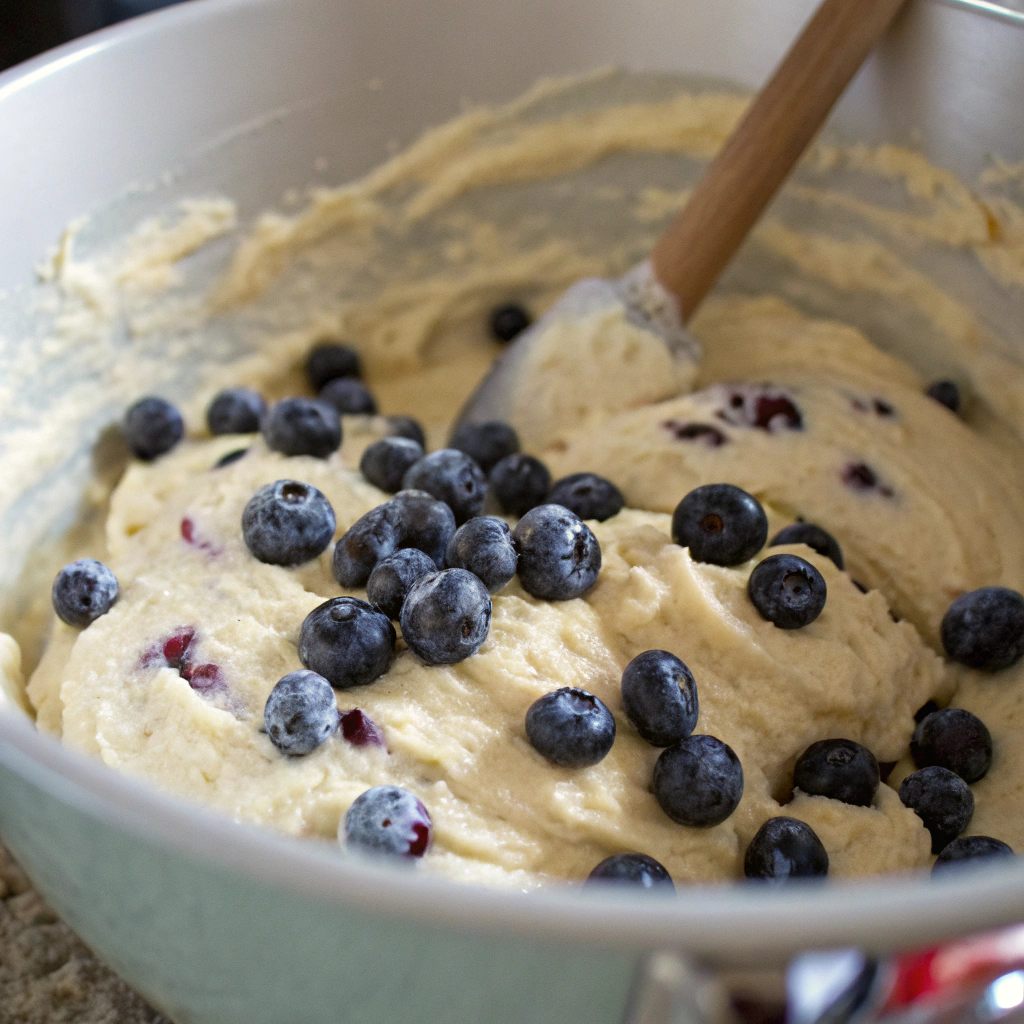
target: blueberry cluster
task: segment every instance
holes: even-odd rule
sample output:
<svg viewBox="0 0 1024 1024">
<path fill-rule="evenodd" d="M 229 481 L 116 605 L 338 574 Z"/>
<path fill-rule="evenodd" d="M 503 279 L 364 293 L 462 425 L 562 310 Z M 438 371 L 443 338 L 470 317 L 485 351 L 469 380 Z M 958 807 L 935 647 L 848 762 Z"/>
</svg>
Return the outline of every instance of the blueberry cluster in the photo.
<svg viewBox="0 0 1024 1024">
<path fill-rule="evenodd" d="M 687 548 L 695 561 L 730 567 L 747 562 L 762 550 L 768 538 L 768 520 L 763 508 L 754 496 L 731 484 L 711 484 L 698 487 L 686 495 L 676 508 L 672 520 L 672 537 L 676 543 Z M 748 580 L 748 597 L 761 616 L 779 628 L 796 629 L 809 625 L 822 613 L 827 599 L 826 581 L 815 566 L 795 554 L 769 555 L 755 567 Z M 814 525 L 801 522 L 784 529 L 772 540 L 772 546 L 791 543 L 803 543 L 829 558 L 842 569 L 843 559 L 839 545 L 826 531 Z"/>
<path fill-rule="evenodd" d="M 389 417 L 387 435 L 366 448 L 359 469 L 369 482 L 392 497 L 357 520 L 336 543 L 331 564 L 337 582 L 345 589 L 366 588 L 367 600 L 337 596 L 312 609 L 301 625 L 297 652 L 304 668 L 278 679 L 265 704 L 263 723 L 270 742 L 286 757 L 308 756 L 335 735 L 355 747 L 384 748 L 382 729 L 358 708 L 339 712 L 336 691 L 367 685 L 387 673 L 396 655 L 396 620 L 407 648 L 425 665 L 452 665 L 477 653 L 489 633 L 494 596 L 517 575 L 524 591 L 541 600 L 571 600 L 594 587 L 601 567 L 601 547 L 585 520 L 610 520 L 626 506 L 624 494 L 607 478 L 585 471 L 554 480 L 543 462 L 521 451 L 516 430 L 501 421 L 457 425 L 444 448 L 428 453 L 424 429 L 409 416 Z M 687 665 L 669 651 L 645 650 L 624 668 L 620 693 L 625 719 L 641 738 L 658 749 L 650 789 L 667 817 L 690 828 L 713 828 L 736 811 L 744 791 L 744 772 L 735 751 L 714 735 L 695 734 L 699 716 L 697 684 Z M 930 703 L 918 715 L 910 750 L 917 769 L 899 787 L 901 801 L 916 812 L 931 834 L 936 872 L 961 861 L 1013 855 L 1008 845 L 988 836 L 962 836 L 974 810 L 970 784 L 984 777 L 993 760 L 990 732 L 974 714 Z M 353 347 L 331 341 L 315 346 L 304 367 L 315 398 L 287 397 L 270 406 L 251 388 L 229 388 L 218 393 L 207 408 L 207 427 L 214 436 L 261 433 L 268 448 L 286 455 L 327 458 L 342 445 L 342 415 L 377 415 L 377 402 L 362 381 L 360 357 Z M 755 496 L 724 482 L 698 487 L 683 498 L 672 516 L 672 539 L 698 561 L 731 568 L 748 562 L 769 547 L 802 543 L 843 571 L 845 563 L 840 543 L 822 527 L 799 520 L 768 539 L 768 518 Z M 336 531 L 335 513 L 324 494 L 302 481 L 282 479 L 258 489 L 242 512 L 242 536 L 250 553 L 261 562 L 290 568 L 326 552 Z M 549 763 L 567 771 L 583 770 L 604 760 L 616 742 L 616 718 L 598 696 L 569 685 L 542 695 L 525 713 L 528 743 Z M 941 638 L 948 657 L 972 669 L 995 673 L 1024 658 L 1024 595 L 1002 587 L 987 587 L 959 596 L 942 619 Z M 354 801 L 339 827 L 339 839 L 352 850 L 404 858 L 422 858 L 431 843 L 434 822 L 416 794 L 391 784 L 370 788 Z M 804 629 L 822 614 L 829 594 L 824 577 L 812 562 L 791 553 L 764 556 L 748 575 L 747 596 L 762 618 L 783 630 Z M 860 807 L 873 805 L 883 774 L 873 752 L 851 739 L 832 738 L 815 741 L 796 759 L 793 789 Z M 773 882 L 828 875 L 829 855 L 810 825 L 781 814 L 764 822 L 745 848 L 745 877 Z M 52 602 L 61 620 L 82 629 L 109 610 L 119 597 L 117 577 L 101 562 L 85 559 L 66 566 L 53 583 Z M 151 395 L 136 402 L 124 417 L 123 436 L 135 457 L 150 461 L 171 450 L 185 434 L 181 413 L 165 400 Z M 587 883 L 669 892 L 675 888 L 667 869 L 647 854 L 623 851 L 595 866 Z M 731 395 L 730 414 L 765 430 L 802 429 L 801 413 L 787 396 L 761 388 Z M 163 643 L 161 664 L 175 665 L 200 690 L 214 665 L 192 666 L 187 654 L 196 632 L 192 626 Z M 523 307 L 511 303 L 494 310 L 488 327 L 496 340 L 509 343 L 532 322 Z M 939 380 L 926 393 L 955 413 L 961 405 L 956 383 Z M 215 468 L 230 465 L 249 450 L 241 447 L 222 456 Z M 488 498 L 518 523 L 484 513 Z M 891 406 L 875 401 L 878 415 L 894 415 Z"/>
</svg>

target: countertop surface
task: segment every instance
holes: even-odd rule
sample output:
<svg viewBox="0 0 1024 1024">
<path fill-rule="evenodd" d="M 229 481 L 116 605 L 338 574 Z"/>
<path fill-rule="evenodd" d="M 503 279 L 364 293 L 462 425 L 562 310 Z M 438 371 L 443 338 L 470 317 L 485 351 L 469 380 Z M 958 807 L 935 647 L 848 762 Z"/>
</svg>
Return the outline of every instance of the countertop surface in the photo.
<svg viewBox="0 0 1024 1024">
<path fill-rule="evenodd" d="M 94 956 L 85 944 L 50 909 L 0 843 L 0 1024 L 171 1024 L 169 1019 L 158 1013 Z"/>
</svg>

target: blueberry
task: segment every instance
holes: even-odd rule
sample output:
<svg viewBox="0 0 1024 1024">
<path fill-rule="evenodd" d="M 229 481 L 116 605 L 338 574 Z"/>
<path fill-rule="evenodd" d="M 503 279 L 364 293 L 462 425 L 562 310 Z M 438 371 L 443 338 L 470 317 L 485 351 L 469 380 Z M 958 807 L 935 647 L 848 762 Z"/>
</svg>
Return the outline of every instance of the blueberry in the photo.
<svg viewBox="0 0 1024 1024">
<path fill-rule="evenodd" d="M 364 853 L 410 858 L 422 858 L 430 845 L 432 829 L 432 819 L 425 806 L 413 793 L 395 785 L 380 785 L 365 791 L 353 803 L 346 814 L 339 832 L 339 839 L 343 837 L 348 848 Z"/>
<path fill-rule="evenodd" d="M 401 610 L 400 621 L 403 637 L 409 648 L 427 665 L 442 665 L 455 664 L 476 653 L 488 635 L 492 609 L 490 597 L 482 582 L 470 572 L 456 568 L 427 574 L 417 579 L 410 589 Z"/>
<path fill-rule="evenodd" d="M 804 544 L 819 554 L 830 559 L 840 571 L 844 569 L 844 560 L 841 548 L 833 536 L 820 527 L 811 523 L 797 522 L 783 529 L 770 541 L 769 546 L 776 546 L 790 544 Z"/>
<path fill-rule="evenodd" d="M 637 853 L 624 853 L 611 856 L 599 863 L 588 876 L 587 883 L 613 884 L 646 890 L 675 891 L 675 887 L 668 871 L 661 863 L 649 856 Z"/>
<path fill-rule="evenodd" d="M 151 461 L 174 447 L 184 435 L 184 425 L 181 415 L 175 407 L 163 399 L 155 397 L 144 397 L 130 407 L 125 417 L 123 430 L 126 441 L 133 455 L 142 460 Z"/>
<path fill-rule="evenodd" d="M 582 596 L 596 583 L 601 565 L 601 548 L 592 531 L 572 512 L 559 505 L 547 504 L 534 508 L 521 518 L 512 535 L 519 555 L 518 574 L 523 588 L 534 597 L 547 600 L 566 600 Z"/>
<path fill-rule="evenodd" d="M 916 812 L 932 835 L 932 853 L 939 853 L 967 827 L 974 811 L 974 797 L 966 782 L 950 770 L 937 766 L 930 766 L 919 770 L 905 778 L 899 787 L 899 796 L 904 805 Z"/>
<path fill-rule="evenodd" d="M 366 586 L 369 578 L 379 561 L 389 556 L 399 549 L 400 532 L 395 507 L 389 502 L 372 509 L 361 517 L 344 533 L 335 546 L 332 565 L 334 575 L 341 588 L 352 589 Z"/>
<path fill-rule="evenodd" d="M 944 648 L 949 657 L 969 667 L 989 671 L 996 671 L 1015 665 L 1024 655 L 1024 597 L 1017 591 L 1001 587 L 986 587 L 962 595 L 951 604 L 942 621 L 941 636 Z"/>
<path fill-rule="evenodd" d="M 307 357 L 306 370 L 308 379 L 313 390 L 319 391 L 331 380 L 348 377 L 359 377 L 361 373 L 360 359 L 358 353 L 351 347 L 336 343 L 324 343 L 314 348 Z"/>
<path fill-rule="evenodd" d="M 119 597 L 118 580 L 112 571 L 102 562 L 92 559 L 81 559 L 66 566 L 57 574 L 52 587 L 52 603 L 57 616 L 67 624 L 83 629 L 109 611 Z"/>
<path fill-rule="evenodd" d="M 399 547 L 415 547 L 427 553 L 433 560 L 438 568 L 443 568 L 448 545 L 456 529 L 455 515 L 449 505 L 426 492 L 414 490 L 403 490 L 394 496 L 389 503 L 394 510 L 398 527 Z"/>
<path fill-rule="evenodd" d="M 525 728 L 529 743 L 546 759 L 561 767 L 573 769 L 588 767 L 600 762 L 611 750 L 616 734 L 615 720 L 608 708 L 594 695 L 576 687 L 564 687 L 545 694 L 532 704 L 526 713 Z"/>
<path fill-rule="evenodd" d="M 515 576 L 518 558 L 509 527 L 504 520 L 491 516 L 479 516 L 472 519 L 457 530 L 449 544 L 446 553 L 446 567 L 465 569 L 478 577 L 491 594 L 499 592 Z"/>
<path fill-rule="evenodd" d="M 742 796 L 744 783 L 742 765 L 732 749 L 717 738 L 707 735 L 691 735 L 663 751 L 656 762 L 653 780 L 653 792 L 660 806 L 670 818 L 680 824 L 696 827 L 711 827 L 727 819 L 737 807 Z"/>
<path fill-rule="evenodd" d="M 340 447 L 342 436 L 340 417 L 335 407 L 319 401 L 302 398 L 286 398 L 275 405 L 264 418 L 262 424 L 263 437 L 268 447 L 287 456 L 307 455 L 319 458 L 326 458 Z"/>
<path fill-rule="evenodd" d="M 300 631 L 298 654 L 302 664 L 323 676 L 337 689 L 347 689 L 369 683 L 386 673 L 393 659 L 396 636 L 394 628 L 387 616 L 375 610 L 367 602 L 350 597 L 337 597 L 324 602 L 306 616 Z"/>
<path fill-rule="evenodd" d="M 365 478 L 375 486 L 387 492 L 394 493 L 401 489 L 402 480 L 407 470 L 424 455 L 424 449 L 415 441 L 401 437 L 387 437 L 373 443 L 366 448 L 360 461 L 360 469 Z"/>
<path fill-rule="evenodd" d="M 233 449 L 221 456 L 213 466 L 214 469 L 221 469 L 238 461 L 246 455 L 249 448 Z"/>
<path fill-rule="evenodd" d="M 826 739 L 811 744 L 798 759 L 794 771 L 794 786 L 806 794 L 831 798 L 855 806 L 870 806 L 880 783 L 880 768 L 873 753 L 862 745 L 847 739 Z"/>
<path fill-rule="evenodd" d="M 421 491 L 402 491 L 389 501 L 365 514 L 342 536 L 335 548 L 333 566 L 335 578 L 341 586 L 350 589 L 365 586 L 374 568 L 380 560 L 403 548 L 418 548 L 430 556 L 437 568 L 443 567 L 447 546 L 456 529 L 454 515 L 446 504 Z"/>
<path fill-rule="evenodd" d="M 275 746 L 285 755 L 298 756 L 309 754 L 329 738 L 339 725 L 339 714 L 333 689 L 327 679 L 313 671 L 299 670 L 285 675 L 276 683 L 267 700 L 264 711 L 264 723 L 267 734 Z"/>
<path fill-rule="evenodd" d="M 545 465 L 533 456 L 518 453 L 504 457 L 490 470 L 489 483 L 496 498 L 505 513 L 521 517 L 533 508 L 545 502 L 551 479 L 550 473 Z"/>
<path fill-rule="evenodd" d="M 929 699 L 915 712 L 914 717 L 915 724 L 920 724 L 927 716 L 936 711 L 941 709 L 935 700 Z"/>
<path fill-rule="evenodd" d="M 510 342 L 525 329 L 530 326 L 531 320 L 528 313 L 519 305 L 512 303 L 508 303 L 499 306 L 491 313 L 489 325 L 492 335 L 499 341 L 506 343 Z"/>
<path fill-rule="evenodd" d="M 260 394 L 250 389 L 242 388 L 231 388 L 222 391 L 212 400 L 207 412 L 207 423 L 211 434 L 215 435 L 255 433 L 259 431 L 262 417 L 266 411 L 266 403 Z"/>
<path fill-rule="evenodd" d="M 1014 857 L 1014 852 L 1009 845 L 991 837 L 979 835 L 970 835 L 953 839 L 939 854 L 932 868 L 932 873 L 940 872 L 953 865 L 968 861 L 1010 858 Z"/>
<path fill-rule="evenodd" d="M 687 494 L 675 509 L 672 521 L 672 538 L 678 544 L 689 549 L 693 560 L 725 566 L 738 565 L 755 556 L 763 547 L 767 538 L 768 522 L 760 503 L 751 495 L 739 488 L 728 484 L 712 484 L 699 487 Z"/>
<path fill-rule="evenodd" d="M 611 481 L 592 473 L 575 473 L 553 483 L 547 496 L 547 502 L 564 506 L 584 520 L 591 519 L 602 522 L 618 514 L 625 505 L 625 500 L 621 492 Z"/>
<path fill-rule="evenodd" d="M 449 447 L 461 451 L 472 458 L 486 474 L 503 458 L 520 451 L 519 437 L 509 424 L 499 421 L 491 421 L 478 424 L 465 422 L 454 430 L 449 441 Z"/>
<path fill-rule="evenodd" d="M 800 820 L 784 816 L 769 818 L 759 829 L 748 846 L 744 858 L 744 873 L 747 878 L 780 882 L 793 878 L 823 877 L 828 874 L 829 859 L 823 844 L 810 826 Z"/>
<path fill-rule="evenodd" d="M 242 535 L 252 555 L 263 563 L 286 566 L 295 566 L 315 558 L 327 548 L 334 534 L 336 524 L 334 512 L 327 498 L 312 485 L 292 480 L 278 480 L 259 489 L 246 505 L 242 515 Z"/>
<path fill-rule="evenodd" d="M 426 553 L 415 548 L 401 549 L 377 562 L 366 585 L 367 598 L 373 606 L 395 621 L 399 618 L 402 606 L 413 583 L 422 576 L 438 570 L 436 564 Z"/>
<path fill-rule="evenodd" d="M 983 778 L 990 766 L 993 752 L 991 735 L 983 722 L 970 712 L 962 709 L 949 708 L 930 713 L 917 725 L 910 746 L 911 754 L 918 768 L 937 765 L 952 771 L 966 782 L 971 783 Z"/>
<path fill-rule="evenodd" d="M 423 457 L 406 472 L 402 482 L 403 488 L 425 491 L 449 505 L 455 515 L 456 524 L 460 525 L 482 511 L 486 497 L 486 480 L 482 471 L 475 461 L 464 453 L 455 449 L 448 448 L 436 451 Z"/>
<path fill-rule="evenodd" d="M 695 680 L 687 666 L 675 655 L 663 650 L 649 650 L 635 657 L 625 668 L 622 678 L 622 701 L 627 718 L 643 739 L 655 746 L 666 747 L 691 735 L 698 719 L 698 698 Z"/>
<path fill-rule="evenodd" d="M 402 415 L 388 417 L 389 436 L 396 437 L 403 437 L 417 442 L 425 452 L 427 446 L 425 433 L 419 422 L 410 416 Z"/>
<path fill-rule="evenodd" d="M 950 380 L 940 380 L 930 385 L 925 393 L 930 397 L 955 413 L 960 411 L 961 399 L 958 385 Z"/>
<path fill-rule="evenodd" d="M 362 382 L 352 377 L 341 377 L 330 381 L 320 390 L 318 396 L 319 400 L 333 406 L 341 415 L 375 415 L 377 411 L 376 401 Z"/>
<path fill-rule="evenodd" d="M 824 579 L 813 565 L 798 556 L 786 554 L 768 556 L 754 568 L 748 582 L 748 595 L 761 616 L 781 629 L 794 629 L 804 627 L 818 618 L 826 603 L 827 587 Z"/>
</svg>

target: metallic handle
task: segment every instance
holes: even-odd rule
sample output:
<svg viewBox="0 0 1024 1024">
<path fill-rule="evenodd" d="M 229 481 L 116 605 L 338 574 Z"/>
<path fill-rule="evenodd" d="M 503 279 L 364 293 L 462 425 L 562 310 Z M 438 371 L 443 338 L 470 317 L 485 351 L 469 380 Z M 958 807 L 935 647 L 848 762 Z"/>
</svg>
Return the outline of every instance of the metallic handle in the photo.
<svg viewBox="0 0 1024 1024">
<path fill-rule="evenodd" d="M 640 965 L 623 1024 L 735 1024 L 735 1016 L 730 1006 L 724 986 L 711 975 L 701 970 L 680 954 L 669 951 L 655 951 L 647 956 Z"/>
<path fill-rule="evenodd" d="M 991 2 L 991 0 L 938 0 L 948 6 L 959 7 L 1013 24 L 1019 27 L 1024 27 L 1024 8 L 1012 8 L 1000 3 Z"/>
</svg>

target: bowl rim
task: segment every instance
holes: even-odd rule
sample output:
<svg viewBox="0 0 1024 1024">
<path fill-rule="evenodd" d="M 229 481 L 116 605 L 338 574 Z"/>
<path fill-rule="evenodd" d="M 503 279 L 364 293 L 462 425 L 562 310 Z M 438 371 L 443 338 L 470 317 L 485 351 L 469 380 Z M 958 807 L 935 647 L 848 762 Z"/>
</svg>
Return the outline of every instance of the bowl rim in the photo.
<svg viewBox="0 0 1024 1024">
<path fill-rule="evenodd" d="M 595 891 L 582 896 L 576 887 L 547 887 L 528 893 L 466 884 L 424 871 L 397 870 L 344 855 L 334 843 L 293 839 L 166 794 L 148 782 L 122 774 L 42 733 L 21 711 L 0 709 L 0 764 L 60 802 L 147 843 L 233 871 L 255 881 L 393 917 L 506 934 L 640 950 L 667 947 L 698 953 L 703 959 L 724 963 L 782 961 L 801 948 L 855 945 L 874 951 L 908 948 L 1024 919 L 1024 860 L 950 873 L 935 881 L 922 872 L 774 888 L 741 883 L 681 887 L 677 899 L 654 899 L 627 892 Z M 141 38 L 240 9 L 281 6 L 281 0 L 203 0 L 172 5 L 75 40 L 0 73 L 0 101 L 70 65 Z M 941 0 L 984 13 L 990 5 L 976 0 Z"/>
</svg>

